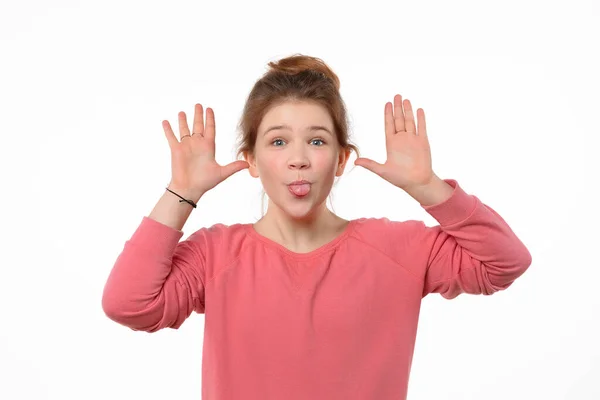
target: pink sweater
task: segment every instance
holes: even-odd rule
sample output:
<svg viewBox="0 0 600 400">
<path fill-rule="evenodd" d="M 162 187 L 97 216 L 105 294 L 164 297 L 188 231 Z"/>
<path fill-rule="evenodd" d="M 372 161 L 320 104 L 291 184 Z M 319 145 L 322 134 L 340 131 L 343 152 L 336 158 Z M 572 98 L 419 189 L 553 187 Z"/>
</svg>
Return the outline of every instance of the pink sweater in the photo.
<svg viewBox="0 0 600 400">
<path fill-rule="evenodd" d="M 295 253 L 257 233 L 251 224 L 216 225 L 200 229 L 181 242 L 182 233 L 145 216 L 118 257 L 105 285 L 102 301 L 103 310 L 109 318 L 136 331 L 154 332 L 164 328 L 177 329 L 194 311 L 205 315 L 202 369 L 202 400 L 209 400 L 368 400 L 400 400 L 406 397 L 422 297 L 436 292 L 451 300 L 462 293 L 489 295 L 509 287 L 531 264 L 531 254 L 503 219 L 475 196 L 468 194 L 452 179 L 445 179 L 454 189 L 452 196 L 443 203 L 422 207 L 441 224 L 430 228 L 419 220 L 393 221 L 386 218 L 363 218 L 352 220 L 340 237 L 309 253 Z"/>
</svg>

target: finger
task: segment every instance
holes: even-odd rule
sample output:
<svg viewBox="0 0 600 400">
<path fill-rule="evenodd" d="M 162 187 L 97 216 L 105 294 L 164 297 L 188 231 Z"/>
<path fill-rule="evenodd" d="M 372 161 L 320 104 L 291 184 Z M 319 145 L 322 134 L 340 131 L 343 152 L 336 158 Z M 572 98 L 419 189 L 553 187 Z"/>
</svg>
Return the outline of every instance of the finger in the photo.
<svg viewBox="0 0 600 400">
<path fill-rule="evenodd" d="M 204 132 L 204 137 L 213 139 L 215 138 L 216 128 L 215 122 L 214 111 L 212 108 L 207 107 L 206 112 L 206 128 Z"/>
<path fill-rule="evenodd" d="M 187 135 L 191 135 L 187 124 L 186 116 L 185 112 L 182 111 L 178 113 L 179 128 L 180 134 L 180 141 L 183 136 Z"/>
<path fill-rule="evenodd" d="M 393 112 L 393 105 L 389 102 L 388 101 L 385 105 L 384 116 L 384 121 L 386 135 L 390 136 L 395 134 L 395 126 Z"/>
<path fill-rule="evenodd" d="M 427 134 L 426 131 L 426 126 L 424 110 L 420 107 L 417 111 L 418 127 L 418 131 L 417 135 L 425 138 Z"/>
<path fill-rule="evenodd" d="M 249 163 L 245 161 L 241 160 L 239 160 L 231 163 L 227 165 L 222 167 L 222 173 L 223 179 L 227 179 L 228 178 L 235 173 L 249 167 Z"/>
<path fill-rule="evenodd" d="M 173 131 L 168 121 L 167 120 L 163 120 L 162 122 L 162 126 L 165 133 L 165 135 L 170 146 L 171 147 L 172 147 L 179 142 L 175 136 Z"/>
<path fill-rule="evenodd" d="M 366 158 L 357 158 L 355 161 L 355 165 L 358 165 L 363 167 L 381 176 L 383 175 L 384 167 L 384 165 L 376 162 L 376 161 Z"/>
<path fill-rule="evenodd" d="M 394 114 L 395 128 L 394 133 L 401 131 L 405 131 L 405 120 L 404 113 L 402 107 L 402 99 L 401 95 L 397 94 L 394 98 Z"/>
<path fill-rule="evenodd" d="M 196 105 L 195 103 L 195 109 L 193 126 L 192 130 L 193 134 L 199 134 L 202 136 L 204 133 L 203 111 L 203 108 L 201 104 L 197 103 Z"/>
<path fill-rule="evenodd" d="M 404 113 L 405 125 L 405 129 L 407 132 L 411 132 L 416 135 L 416 128 L 414 116 L 411 103 L 408 99 L 405 99 L 403 103 L 404 103 Z"/>
</svg>

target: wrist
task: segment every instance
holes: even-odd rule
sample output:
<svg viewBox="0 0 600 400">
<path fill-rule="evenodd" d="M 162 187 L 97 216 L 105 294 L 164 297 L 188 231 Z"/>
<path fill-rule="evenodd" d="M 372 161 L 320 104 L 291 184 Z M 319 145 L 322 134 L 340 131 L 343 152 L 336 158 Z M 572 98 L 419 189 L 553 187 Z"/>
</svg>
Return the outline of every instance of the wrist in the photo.
<svg viewBox="0 0 600 400">
<path fill-rule="evenodd" d="M 175 193 L 185 199 L 193 201 L 195 204 L 205 193 L 196 189 L 192 189 L 172 184 L 170 184 L 165 188 Z"/>
</svg>

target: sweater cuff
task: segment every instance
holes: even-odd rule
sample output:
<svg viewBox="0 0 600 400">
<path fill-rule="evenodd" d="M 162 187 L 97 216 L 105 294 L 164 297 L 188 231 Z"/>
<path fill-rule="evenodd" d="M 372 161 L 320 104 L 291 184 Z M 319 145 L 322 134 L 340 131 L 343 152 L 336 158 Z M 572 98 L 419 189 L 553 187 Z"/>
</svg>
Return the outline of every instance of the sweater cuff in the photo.
<svg viewBox="0 0 600 400">
<path fill-rule="evenodd" d="M 424 209 L 438 221 L 443 226 L 451 225 L 462 221 L 468 218 L 472 213 L 476 207 L 477 202 L 479 201 L 476 197 L 465 192 L 460 186 L 456 180 L 452 179 L 442 179 L 454 188 L 452 195 L 442 203 L 428 206 L 420 206 Z"/>
</svg>

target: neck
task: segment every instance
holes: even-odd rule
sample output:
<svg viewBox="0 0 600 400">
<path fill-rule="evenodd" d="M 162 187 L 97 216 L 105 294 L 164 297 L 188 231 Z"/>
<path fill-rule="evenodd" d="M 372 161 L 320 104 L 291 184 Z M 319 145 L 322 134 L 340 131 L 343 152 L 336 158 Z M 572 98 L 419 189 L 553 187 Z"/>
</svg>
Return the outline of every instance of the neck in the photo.
<svg viewBox="0 0 600 400">
<path fill-rule="evenodd" d="M 275 207 L 270 206 L 265 216 L 255 223 L 255 227 L 259 226 L 265 236 L 269 236 L 274 240 L 291 248 L 302 249 L 331 236 L 332 232 L 337 230 L 339 225 L 343 220 L 331 212 L 327 207 L 323 207 L 318 211 L 309 216 L 299 219 L 292 218 L 288 215 L 282 212 L 277 213 L 273 211 Z"/>
</svg>

